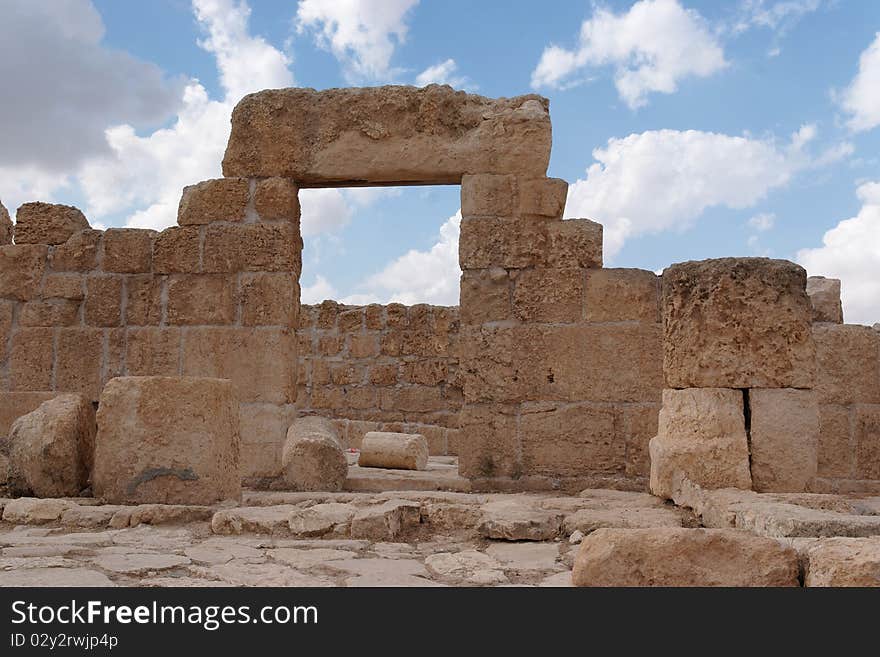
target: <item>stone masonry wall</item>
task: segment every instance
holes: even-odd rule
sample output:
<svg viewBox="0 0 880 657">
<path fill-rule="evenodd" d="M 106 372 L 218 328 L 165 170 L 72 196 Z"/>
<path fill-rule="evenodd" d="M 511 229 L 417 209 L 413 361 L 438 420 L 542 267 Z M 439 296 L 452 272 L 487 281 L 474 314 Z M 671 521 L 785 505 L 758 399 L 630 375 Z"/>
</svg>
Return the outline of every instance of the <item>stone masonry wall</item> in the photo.
<svg viewBox="0 0 880 657">
<path fill-rule="evenodd" d="M 323 304 L 301 307 L 298 334 L 299 375 L 296 405 L 300 412 L 333 418 L 347 447 L 358 447 L 365 432 L 377 430 L 421 433 L 426 437 L 431 455 L 458 454 L 458 422 L 462 399 L 458 368 L 459 307 L 386 305 L 348 306 L 325 300 Z"/>
</svg>

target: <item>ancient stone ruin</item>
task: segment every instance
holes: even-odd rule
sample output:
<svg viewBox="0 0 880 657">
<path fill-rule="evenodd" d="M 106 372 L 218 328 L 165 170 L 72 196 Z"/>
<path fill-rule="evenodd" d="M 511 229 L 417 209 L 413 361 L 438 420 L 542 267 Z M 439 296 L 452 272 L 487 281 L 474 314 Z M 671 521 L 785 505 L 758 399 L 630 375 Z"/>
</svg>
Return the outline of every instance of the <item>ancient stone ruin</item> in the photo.
<svg viewBox="0 0 880 657">
<path fill-rule="evenodd" d="M 236 107 L 221 177 L 184 188 L 176 226 L 159 231 L 122 228 L 95 231 L 77 208 L 38 202 L 17 209 L 15 225 L 0 205 L 0 476 L 9 497 L 0 501 L 1 584 L 246 585 L 498 585 L 880 585 L 880 330 L 843 323 L 839 281 L 811 276 L 792 262 L 759 258 L 729 258 L 674 264 L 662 272 L 602 267 L 602 226 L 587 218 L 562 220 L 568 183 L 546 176 L 552 142 L 548 100 L 537 95 L 491 99 L 435 86 L 329 90 L 283 89 L 250 94 Z M 315 187 L 452 184 L 461 186 L 460 306 L 300 304 L 301 250 L 299 189 Z M 115 544 L 132 546 L 129 556 L 111 549 Z"/>
</svg>

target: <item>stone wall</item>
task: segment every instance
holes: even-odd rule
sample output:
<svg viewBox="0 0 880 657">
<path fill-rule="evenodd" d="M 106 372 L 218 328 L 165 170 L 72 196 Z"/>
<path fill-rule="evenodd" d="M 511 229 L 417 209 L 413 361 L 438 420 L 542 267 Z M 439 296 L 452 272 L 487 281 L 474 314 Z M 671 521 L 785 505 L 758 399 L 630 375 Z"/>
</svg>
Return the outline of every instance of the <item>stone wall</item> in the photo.
<svg viewBox="0 0 880 657">
<path fill-rule="evenodd" d="M 459 307 L 386 305 L 347 306 L 326 300 L 323 304 L 301 307 L 298 335 L 299 376 L 296 406 L 300 412 L 330 417 L 336 421 L 338 432 L 348 447 L 358 447 L 365 432 L 378 430 L 422 433 L 426 437 L 431 455 L 458 454 L 458 422 L 462 399 L 458 367 Z"/>
</svg>

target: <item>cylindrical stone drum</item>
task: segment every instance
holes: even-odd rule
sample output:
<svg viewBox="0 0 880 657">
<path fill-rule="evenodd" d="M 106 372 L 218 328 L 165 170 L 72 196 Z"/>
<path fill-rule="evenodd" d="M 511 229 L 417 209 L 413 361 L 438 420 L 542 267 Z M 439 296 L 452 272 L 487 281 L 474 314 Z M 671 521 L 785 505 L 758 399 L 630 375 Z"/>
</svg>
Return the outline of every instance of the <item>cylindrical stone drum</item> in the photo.
<svg viewBox="0 0 880 657">
<path fill-rule="evenodd" d="M 282 454 L 282 471 L 286 484 L 295 491 L 340 491 L 343 487 L 348 473 L 348 464 L 333 424 L 325 418 L 309 416 L 297 419 L 289 428 Z"/>
<path fill-rule="evenodd" d="M 367 432 L 364 436 L 358 461 L 358 465 L 366 467 L 376 467 L 393 469 L 426 470 L 428 459 L 428 446 L 425 437 L 420 434 L 415 434 L 384 432 Z"/>
</svg>

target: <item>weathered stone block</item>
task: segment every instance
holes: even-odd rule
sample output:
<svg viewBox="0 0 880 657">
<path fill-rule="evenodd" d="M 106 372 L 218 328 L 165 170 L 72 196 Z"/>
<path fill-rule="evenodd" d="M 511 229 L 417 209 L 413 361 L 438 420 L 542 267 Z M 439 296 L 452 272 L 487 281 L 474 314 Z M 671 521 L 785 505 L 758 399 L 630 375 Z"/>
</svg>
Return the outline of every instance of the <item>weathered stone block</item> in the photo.
<svg viewBox="0 0 880 657">
<path fill-rule="evenodd" d="M 199 228 L 195 226 L 179 226 L 167 228 L 156 236 L 153 246 L 153 272 L 159 274 L 176 273 L 192 273 L 201 271 L 200 258 L 200 241 Z"/>
<path fill-rule="evenodd" d="M 16 494 L 43 497 L 62 497 L 77 496 L 87 486 L 92 463 L 96 427 L 94 409 L 90 401 L 81 395 L 66 394 L 44 402 L 37 409 L 19 418 L 13 423 L 9 437 L 9 488 Z"/>
<path fill-rule="evenodd" d="M 351 357 L 359 359 L 364 358 L 373 358 L 379 354 L 379 344 L 377 335 L 363 334 L 365 335 L 352 335 L 349 339 L 349 353 Z"/>
<path fill-rule="evenodd" d="M 626 404 L 619 408 L 620 425 L 626 444 L 625 471 L 628 476 L 649 477 L 650 469 L 649 441 L 658 433 L 659 404 Z"/>
<path fill-rule="evenodd" d="M 24 303 L 21 307 L 19 318 L 19 325 L 27 327 L 44 326 L 69 326 L 79 322 L 79 302 L 75 300 L 54 298 L 52 299 L 34 300 Z"/>
<path fill-rule="evenodd" d="M 880 537 L 860 538 L 834 537 L 818 541 L 806 548 L 806 558 L 807 562 L 804 585 L 808 587 L 880 587 Z"/>
<path fill-rule="evenodd" d="M 97 401 L 103 386 L 102 371 L 104 359 L 104 331 L 98 328 L 82 328 L 63 328 L 58 331 L 55 376 L 55 388 L 60 391 L 80 393 L 90 400 Z"/>
<path fill-rule="evenodd" d="M 817 373 L 816 380 L 816 390 L 821 403 L 842 404 L 880 404 L 880 334 L 867 326 L 822 324 L 812 328 L 816 346 Z"/>
<path fill-rule="evenodd" d="M 591 269 L 586 272 L 586 320 L 592 322 L 637 321 L 655 323 L 660 321 L 659 300 L 660 289 L 659 278 L 651 271 L 636 269 L 615 269 Z"/>
<path fill-rule="evenodd" d="M 491 99 L 455 91 L 446 86 L 431 85 L 424 88 L 398 86 L 317 90 L 296 88 L 263 91 L 243 98 L 233 111 L 232 130 L 222 169 L 225 176 L 266 177 L 276 176 L 294 179 L 303 185 L 415 182 L 426 184 L 458 184 L 465 173 L 514 173 L 535 178 L 545 175 L 550 153 L 551 133 L 547 99 L 532 95 L 503 99 Z"/>
<path fill-rule="evenodd" d="M 228 325 L 234 323 L 236 314 L 235 287 L 235 278 L 221 275 L 198 274 L 194 275 L 177 275 L 169 277 L 167 287 L 167 323 L 173 325 L 208 325 L 217 324 Z"/>
<path fill-rule="evenodd" d="M 819 404 L 819 424 L 817 470 L 817 474 L 822 477 L 849 477 L 852 473 L 852 451 L 850 447 L 850 411 L 848 407 L 825 404 Z"/>
<path fill-rule="evenodd" d="M 40 284 L 45 270 L 48 250 L 45 245 L 32 244 L 10 245 L 0 246 L 0 297 L 25 301 L 38 296 Z"/>
<path fill-rule="evenodd" d="M 297 226 L 288 223 L 276 224 L 255 223 L 236 225 L 209 225 L 206 231 L 203 263 L 204 271 L 221 273 L 246 271 L 283 272 L 290 272 L 298 277 L 301 270 L 301 255 L 302 245 Z"/>
<path fill-rule="evenodd" d="M 690 529 L 661 527 L 648 529 L 601 528 L 590 534 L 582 542 L 575 559 L 572 581 L 575 586 L 714 586 L 740 587 L 769 586 L 798 586 L 798 557 L 795 551 L 773 539 L 754 536 L 742 531 L 718 529 Z"/>
<path fill-rule="evenodd" d="M 211 504 L 221 500 L 239 498 L 241 490 L 239 464 L 238 406 L 230 381 L 225 380 L 178 377 L 121 377 L 109 381 L 103 392 L 97 415 L 97 430 L 93 478 L 94 496 L 116 503 Z"/>
<path fill-rule="evenodd" d="M 120 326 L 122 317 L 121 309 L 122 305 L 123 278 L 119 276 L 107 275 L 95 275 L 86 277 L 86 296 L 84 308 L 84 321 L 87 325 L 105 327 Z"/>
<path fill-rule="evenodd" d="M 0 438 L 7 436 L 12 425 L 16 419 L 33 411 L 44 402 L 58 395 L 53 392 L 46 391 L 42 392 L 0 392 Z"/>
<path fill-rule="evenodd" d="M 459 449 L 459 469 L 462 476 L 472 479 L 483 479 L 503 477 L 519 477 L 522 473 L 519 438 L 517 430 L 517 410 L 515 406 L 483 405 L 466 404 L 462 409 L 460 419 L 461 433 L 467 438 L 461 442 Z"/>
<path fill-rule="evenodd" d="M 515 269 L 535 266 L 545 263 L 548 249 L 548 221 L 541 219 L 530 218 L 516 219 L 491 217 L 465 218 L 460 223 L 459 261 L 462 270 L 485 269 L 492 267 Z"/>
<path fill-rule="evenodd" d="M 553 178 L 542 178 L 538 179 L 521 179 L 517 180 L 518 200 L 517 211 L 522 215 L 535 215 L 557 219 L 561 219 L 564 210 L 568 188 L 568 184 L 565 180 Z"/>
<path fill-rule="evenodd" d="M 533 269 L 524 270 L 515 274 L 512 302 L 514 315 L 523 322 L 552 322 L 569 323 L 583 320 L 585 278 L 583 269 L 551 269 L 540 267 Z"/>
<path fill-rule="evenodd" d="M 126 290 L 125 319 L 126 326 L 145 326 L 158 325 L 162 319 L 162 303 L 163 289 L 167 277 L 148 274 L 125 277 Z"/>
<path fill-rule="evenodd" d="M 761 492 L 804 492 L 817 473 L 818 451 L 819 413 L 816 395 L 812 390 L 778 389 L 753 389 L 748 392 L 750 412 L 750 444 L 751 472 L 754 490 Z"/>
<path fill-rule="evenodd" d="M 63 299 L 82 300 L 85 296 L 84 277 L 78 274 L 46 274 L 43 283 L 43 287 L 42 296 L 47 299 Z"/>
<path fill-rule="evenodd" d="M 156 231 L 130 228 L 110 228 L 105 231 L 103 241 L 104 250 L 102 264 L 102 269 L 107 272 L 126 273 L 145 273 L 151 271 L 153 241 L 157 235 Z"/>
<path fill-rule="evenodd" d="M 88 272 L 97 268 L 97 258 L 103 238 L 103 231 L 89 229 L 80 231 L 72 235 L 65 243 L 57 245 L 53 251 L 51 258 L 51 266 L 54 271 Z"/>
<path fill-rule="evenodd" d="M 196 184 L 184 187 L 178 209 L 178 217 L 177 221 L 180 226 L 191 225 L 203 225 L 218 221 L 226 221 L 235 222 L 244 220 L 249 194 L 249 180 L 242 178 L 223 178 L 203 181 Z"/>
<path fill-rule="evenodd" d="M 283 445 L 288 429 L 296 418 L 296 410 L 292 407 L 273 404 L 241 404 L 239 408 L 239 418 L 240 436 L 242 444 L 272 444 L 278 446 Z"/>
<path fill-rule="evenodd" d="M 662 280 L 662 308 L 664 327 L 664 370 L 667 386 L 673 388 L 710 387 L 745 388 L 813 388 L 815 369 L 815 348 L 812 337 L 811 307 L 805 289 L 807 272 L 792 262 L 762 258 L 723 258 L 675 264 L 664 270 Z"/>
<path fill-rule="evenodd" d="M 745 426 L 743 392 L 739 390 L 706 388 L 677 390 L 667 389 L 663 391 L 663 405 L 659 414 L 658 435 L 651 440 L 649 447 L 651 460 L 650 483 L 651 492 L 659 497 L 672 498 L 675 492 L 677 479 L 682 475 L 704 489 L 730 488 L 751 489 L 752 482 L 749 467 L 749 447 Z"/>
<path fill-rule="evenodd" d="M 180 372 L 180 359 L 181 329 L 168 327 L 127 328 L 126 351 L 125 359 L 126 365 L 126 373 L 130 376 L 177 376 Z"/>
<path fill-rule="evenodd" d="M 52 376 L 54 345 L 54 330 L 50 328 L 21 328 L 13 334 L 9 362 L 9 375 L 10 389 L 14 391 L 45 391 L 52 389 Z"/>
<path fill-rule="evenodd" d="M 361 443 L 358 465 L 364 467 L 372 467 L 415 470 L 424 470 L 427 466 L 429 452 L 427 441 L 423 435 L 403 433 L 371 431 L 365 434 Z"/>
<path fill-rule="evenodd" d="M 317 417 L 305 417 L 296 419 L 288 430 L 282 453 L 282 471 L 285 483 L 294 490 L 307 491 L 339 491 L 343 488 L 348 470 L 347 460 L 333 424 L 325 418 Z"/>
<path fill-rule="evenodd" d="M 507 270 L 497 267 L 484 270 L 464 271 L 461 276 L 460 289 L 461 319 L 468 324 L 481 324 L 485 322 L 508 320 L 511 316 L 511 285 Z"/>
<path fill-rule="evenodd" d="M 260 218 L 265 221 L 285 220 L 299 222 L 301 209 L 298 197 L 298 188 L 292 180 L 281 178 L 268 178 L 257 182 L 254 197 L 255 208 Z"/>
<path fill-rule="evenodd" d="M 238 399 L 242 402 L 289 403 L 295 399 L 296 349 L 294 334 L 288 329 L 262 328 L 206 327 L 188 329 L 183 346 L 183 374 L 189 376 L 213 376 L 231 379 Z"/>
<path fill-rule="evenodd" d="M 562 268 L 574 267 L 599 268 L 603 266 L 603 226 L 588 219 L 569 219 L 562 221 L 551 221 L 547 223 L 548 239 L 546 262 L 547 266 Z"/>
<path fill-rule="evenodd" d="M 0 245 L 7 245 L 12 243 L 13 233 L 14 228 L 8 211 L 4 205 L 0 201 Z"/>
<path fill-rule="evenodd" d="M 480 174 L 463 176 L 461 184 L 461 212 L 463 217 L 477 217 L 481 216 L 496 217 L 509 217 L 513 215 L 515 205 L 514 188 L 514 175 L 504 175 Z"/>
<path fill-rule="evenodd" d="M 296 325 L 299 290 L 296 277 L 289 273 L 259 273 L 255 274 L 243 274 L 240 279 L 241 309 L 241 322 L 246 326 L 271 325 L 292 327 Z"/>
<path fill-rule="evenodd" d="M 810 276 L 807 280 L 806 290 L 812 306 L 812 318 L 814 322 L 827 322 L 843 324 L 843 314 L 840 294 L 841 290 L 841 281 L 837 279 L 831 279 L 820 276 Z"/>
<path fill-rule="evenodd" d="M 14 232 L 14 237 L 16 244 L 41 244 L 52 245 L 65 243 L 76 232 L 90 228 L 88 221 L 79 209 L 71 206 L 38 202 L 24 203 L 17 211 Z"/>
<path fill-rule="evenodd" d="M 854 408 L 854 429 L 856 477 L 866 479 L 880 479 L 880 405 L 859 405 Z"/>
</svg>

